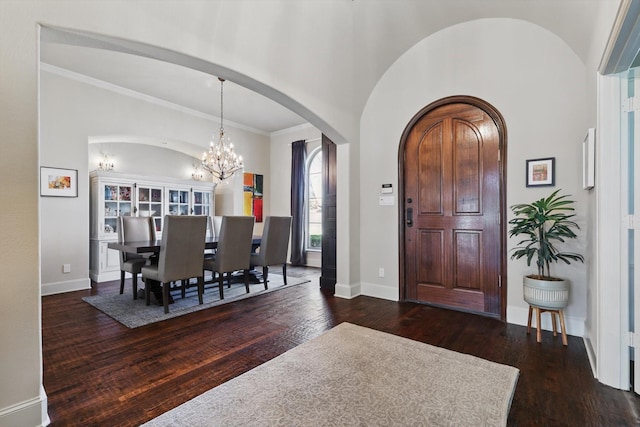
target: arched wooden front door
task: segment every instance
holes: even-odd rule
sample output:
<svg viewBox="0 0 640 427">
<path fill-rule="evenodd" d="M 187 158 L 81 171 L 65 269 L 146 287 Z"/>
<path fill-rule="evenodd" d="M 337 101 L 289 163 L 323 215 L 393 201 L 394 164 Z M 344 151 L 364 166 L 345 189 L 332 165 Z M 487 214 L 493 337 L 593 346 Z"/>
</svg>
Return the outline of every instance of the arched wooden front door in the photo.
<svg viewBox="0 0 640 427">
<path fill-rule="evenodd" d="M 492 107 L 480 99 L 469 97 L 450 97 L 429 105 L 414 117 L 404 132 L 400 147 L 401 219 L 401 295 L 403 299 L 474 312 L 505 319 L 506 284 L 504 255 L 506 238 L 504 195 L 504 182 L 506 134 L 502 116 Z"/>
</svg>

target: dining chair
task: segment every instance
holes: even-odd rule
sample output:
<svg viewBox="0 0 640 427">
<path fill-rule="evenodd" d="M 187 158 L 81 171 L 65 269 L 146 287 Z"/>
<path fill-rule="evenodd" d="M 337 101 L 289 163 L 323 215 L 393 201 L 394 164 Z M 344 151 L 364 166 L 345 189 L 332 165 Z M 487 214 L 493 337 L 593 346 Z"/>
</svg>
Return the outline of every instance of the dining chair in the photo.
<svg viewBox="0 0 640 427">
<path fill-rule="evenodd" d="M 146 281 L 146 305 L 150 304 L 150 280 L 159 282 L 162 289 L 162 297 L 165 314 L 169 312 L 169 290 L 172 282 L 197 278 L 199 304 L 203 304 L 204 281 L 202 265 L 203 266 L 206 230 L 206 216 L 190 216 L 168 215 L 165 216 L 159 255 L 157 264 L 143 266 L 142 271 L 142 276 Z"/>
<path fill-rule="evenodd" d="M 291 216 L 266 216 L 265 223 L 261 243 L 258 252 L 251 254 L 251 266 L 263 266 L 263 280 L 265 289 L 268 289 L 268 267 L 272 265 L 282 265 L 283 276 L 285 285 L 287 284 L 286 269 L 286 263 L 291 225 Z"/>
<path fill-rule="evenodd" d="M 118 219 L 118 240 L 120 243 L 128 241 L 141 241 L 156 240 L 156 235 L 155 226 L 153 218 L 147 217 L 120 216 Z M 138 275 L 153 253 L 146 254 L 128 253 L 120 251 L 120 294 L 124 293 L 125 272 L 130 273 L 132 277 L 133 299 L 137 299 L 138 295 L 138 286 L 137 281 Z"/>
<path fill-rule="evenodd" d="M 212 271 L 213 274 L 218 273 L 218 283 L 220 299 L 224 299 L 223 287 L 224 277 L 227 272 L 227 278 L 230 282 L 231 274 L 235 271 L 242 270 L 244 274 L 244 280 L 246 292 L 249 293 L 248 271 L 250 267 L 250 259 L 252 244 L 252 237 L 255 218 L 252 216 L 224 216 L 222 219 L 216 252 L 213 258 L 204 260 L 204 270 Z"/>
</svg>

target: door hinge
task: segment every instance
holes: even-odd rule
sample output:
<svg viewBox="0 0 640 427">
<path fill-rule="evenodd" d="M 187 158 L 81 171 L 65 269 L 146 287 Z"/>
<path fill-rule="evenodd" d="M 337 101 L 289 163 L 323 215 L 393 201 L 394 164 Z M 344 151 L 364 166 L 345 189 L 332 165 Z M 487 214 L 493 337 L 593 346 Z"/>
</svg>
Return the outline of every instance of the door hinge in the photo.
<svg viewBox="0 0 640 427">
<path fill-rule="evenodd" d="M 500 274 L 498 277 L 498 283 L 500 289 L 502 286 L 502 277 Z"/>
</svg>

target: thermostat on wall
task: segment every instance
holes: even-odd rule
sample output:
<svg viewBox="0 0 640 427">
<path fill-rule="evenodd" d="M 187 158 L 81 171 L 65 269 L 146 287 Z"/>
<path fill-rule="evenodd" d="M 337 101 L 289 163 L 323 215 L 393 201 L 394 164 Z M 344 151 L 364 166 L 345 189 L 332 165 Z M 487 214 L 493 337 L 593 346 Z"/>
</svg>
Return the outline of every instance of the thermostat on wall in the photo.
<svg viewBox="0 0 640 427">
<path fill-rule="evenodd" d="M 382 184 L 381 193 L 385 194 L 386 193 L 393 193 L 393 191 L 392 184 Z"/>
<path fill-rule="evenodd" d="M 385 195 L 379 197 L 379 205 L 394 205 L 395 201 L 395 200 L 394 196 Z"/>
</svg>

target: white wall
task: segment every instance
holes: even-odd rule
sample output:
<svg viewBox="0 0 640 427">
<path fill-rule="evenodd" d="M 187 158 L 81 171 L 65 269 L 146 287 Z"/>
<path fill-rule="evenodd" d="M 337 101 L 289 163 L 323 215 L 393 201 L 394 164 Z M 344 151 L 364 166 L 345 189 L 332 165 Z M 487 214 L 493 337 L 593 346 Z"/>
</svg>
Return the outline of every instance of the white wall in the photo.
<svg viewBox="0 0 640 427">
<path fill-rule="evenodd" d="M 600 166 L 608 166 L 609 161 L 602 158 L 612 156 L 617 159 L 619 138 L 602 131 L 604 127 L 611 125 L 609 114 L 618 112 L 619 98 L 619 89 L 607 78 L 599 78 L 597 71 L 601 63 L 606 46 L 609 41 L 608 35 L 616 18 L 619 5 L 614 2 L 602 2 L 600 6 L 597 22 L 593 29 L 593 41 L 587 63 L 587 81 L 588 125 L 596 128 L 596 176 L 597 180 L 595 188 L 589 191 L 587 197 L 587 216 L 588 226 L 586 259 L 587 267 L 587 299 L 585 330 L 585 345 L 593 368 L 599 380 L 614 387 L 626 388 L 628 381 L 628 362 L 621 361 L 621 356 L 626 357 L 627 349 L 620 345 L 622 332 L 626 331 L 624 320 L 616 319 L 607 313 L 625 312 L 618 307 L 612 307 L 606 302 L 611 301 L 624 305 L 623 300 L 618 298 L 618 291 L 612 294 L 609 290 L 613 283 L 624 284 L 614 279 L 621 274 L 617 250 L 611 250 L 609 245 L 619 241 L 619 237 L 612 238 L 611 230 L 601 231 L 597 225 L 602 222 L 613 229 L 619 228 L 610 219 L 599 215 L 599 206 L 605 206 L 604 215 L 611 215 L 611 202 L 619 196 L 618 192 L 613 190 L 617 185 L 603 187 L 603 184 L 617 181 L 610 176 L 621 170 L 614 159 L 612 171 Z M 602 264 L 607 271 L 601 271 L 598 256 L 599 248 L 606 248 L 601 254 Z M 604 342 L 599 341 L 599 328 L 603 333 Z M 620 125 L 615 113 L 614 128 Z M 603 239 L 598 239 L 599 235 L 607 236 Z M 600 286 L 604 292 L 599 294 Z M 604 278 L 599 284 L 599 277 Z"/>
<path fill-rule="evenodd" d="M 362 293 L 398 296 L 399 252 L 398 231 L 398 206 L 378 206 L 381 183 L 391 183 L 398 189 L 398 148 L 401 135 L 408 122 L 421 108 L 438 99 L 453 95 L 470 95 L 484 99 L 498 109 L 505 118 L 507 130 L 507 206 L 533 201 L 559 188 L 577 201 L 577 221 L 583 229 L 577 240 L 577 251 L 584 253 L 587 233 L 585 194 L 581 187 L 581 142 L 586 131 L 586 67 L 562 40 L 538 26 L 522 21 L 510 19 L 484 19 L 457 25 L 441 31 L 415 45 L 392 65 L 371 94 L 361 119 L 361 165 L 368 165 L 361 168 L 361 267 Z M 551 273 L 570 279 L 572 288 L 571 300 L 566 312 L 570 334 L 582 335 L 586 309 L 586 268 L 582 263 L 569 266 L 554 265 Z M 525 325 L 528 307 L 522 298 L 522 276 L 535 271 L 535 266 L 528 268 L 523 260 L 508 262 L 507 321 Z M 556 157 L 556 186 L 552 188 L 525 188 L 525 159 Z M 386 268 L 386 278 L 378 278 L 378 267 Z M 513 248 L 514 242 L 509 240 L 508 247 Z"/>
<path fill-rule="evenodd" d="M 114 172 L 135 174 L 145 176 L 157 176 L 173 178 L 184 180 L 191 180 L 194 167 L 200 164 L 200 159 L 175 150 L 151 145 L 132 142 L 123 142 L 114 139 L 113 142 L 88 143 L 88 171 L 99 170 L 98 164 L 103 158 L 103 154 L 107 154 L 114 165 Z M 211 181 L 211 177 L 205 174 L 204 180 Z M 215 185 L 211 182 L 212 187 Z"/>
</svg>

